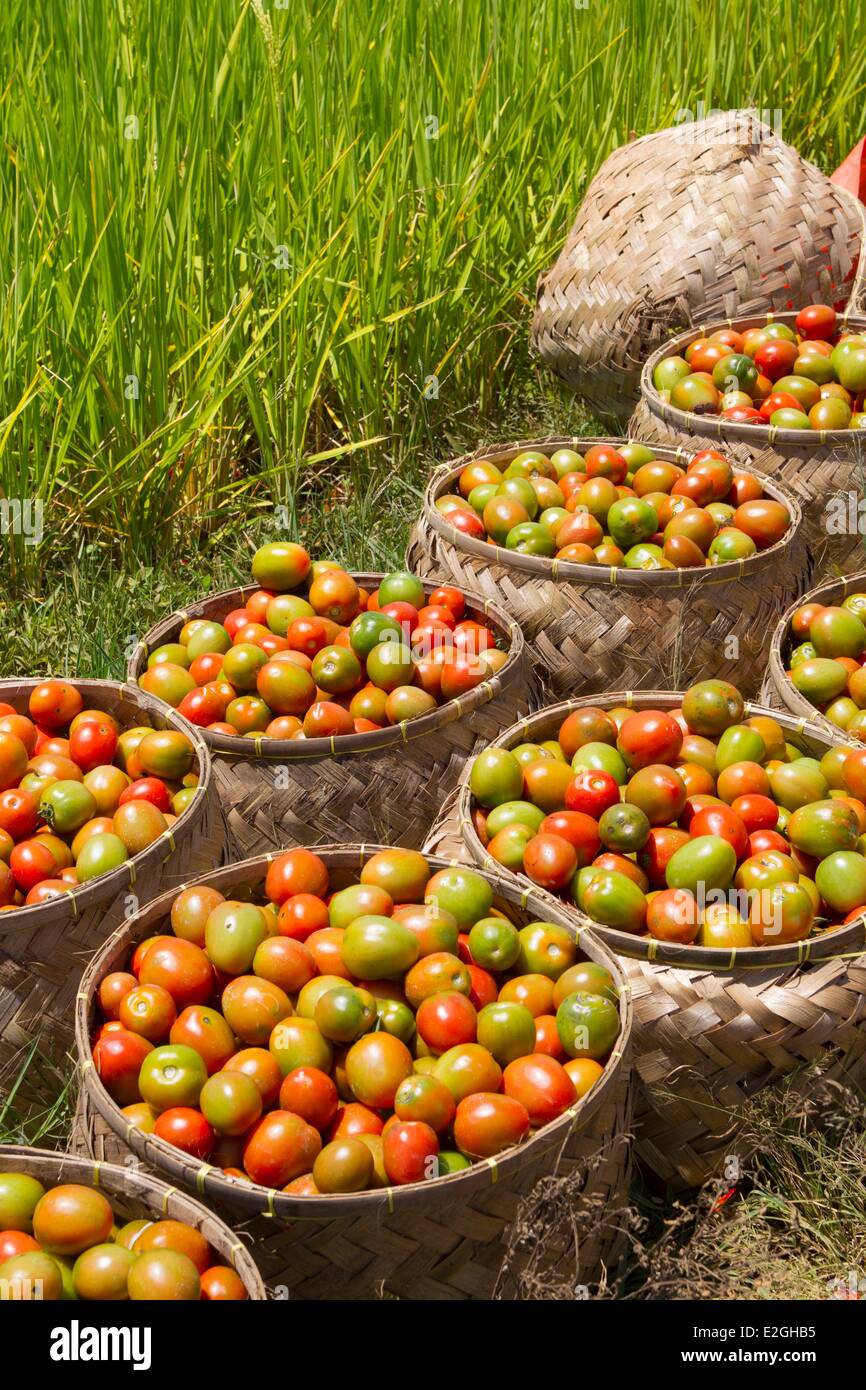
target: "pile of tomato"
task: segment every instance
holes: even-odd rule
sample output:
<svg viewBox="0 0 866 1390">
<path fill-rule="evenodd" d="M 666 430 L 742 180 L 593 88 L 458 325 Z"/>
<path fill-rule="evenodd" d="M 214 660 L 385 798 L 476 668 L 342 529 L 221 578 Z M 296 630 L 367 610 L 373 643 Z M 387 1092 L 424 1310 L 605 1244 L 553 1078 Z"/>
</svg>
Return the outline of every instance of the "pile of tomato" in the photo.
<svg viewBox="0 0 866 1390">
<path fill-rule="evenodd" d="M 172 705 L 194 724 L 224 735 L 300 739 L 370 732 L 416 718 L 469 691 L 502 668 L 508 659 L 490 627 L 465 616 L 465 597 L 452 586 L 439 587 L 427 598 L 422 582 L 406 571 L 387 574 L 374 592 L 367 592 L 347 571 L 329 562 L 312 562 L 305 548 L 290 541 L 261 546 L 252 560 L 253 577 L 262 587 L 220 622 L 199 618 L 186 621 L 174 642 L 162 644 L 149 655 L 146 672 L 138 679 L 141 688 Z"/>
<path fill-rule="evenodd" d="M 245 1301 L 246 1287 L 234 1269 L 217 1264 L 208 1240 L 194 1226 L 175 1220 L 136 1219 L 119 1223 L 105 1194 L 93 1187 L 68 1182 L 47 1188 L 34 1176 L 20 1172 L 0 1172 L 0 1300 L 171 1301 Z"/>
<path fill-rule="evenodd" d="M 767 712 L 746 717 L 742 695 L 726 681 L 707 680 L 690 687 L 674 710 L 584 707 L 567 715 L 555 740 L 485 750 L 475 759 L 470 774 L 475 827 L 490 856 L 509 870 L 523 873 L 544 889 L 566 896 L 594 921 L 618 930 L 673 942 L 733 948 L 798 942 L 818 928 L 863 916 L 866 895 L 866 750 L 837 746 L 816 759 L 787 742 L 781 725 Z"/>
<path fill-rule="evenodd" d="M 620 1030 L 615 983 L 607 969 L 579 957 L 573 934 L 558 925 L 537 921 L 519 929 L 495 907 L 488 880 L 466 867 L 432 870 L 422 853 L 397 848 L 377 852 L 364 864 L 359 880 L 332 892 L 324 860 L 307 849 L 293 849 L 270 863 L 259 901 L 232 900 L 207 884 L 187 888 L 175 898 L 166 932 L 141 942 L 124 971 L 107 974 L 98 989 L 103 1021 L 92 1042 L 95 1069 L 128 1122 L 223 1170 L 228 1176 L 301 1196 L 407 1184 L 446 1176 L 514 1146 L 573 1106 L 598 1080 Z"/>
<path fill-rule="evenodd" d="M 765 497 L 761 481 L 754 474 L 736 472 L 723 454 L 712 448 L 695 454 L 686 468 L 657 457 L 646 444 L 596 444 L 582 454 L 564 446 L 548 456 L 534 449 L 521 452 L 502 471 L 493 462 L 480 460 L 465 466 L 458 480 L 459 493 L 439 496 L 435 506 L 458 532 L 521 553 L 585 564 L 648 570 L 707 567 L 745 558 L 782 540 L 792 522 L 788 508 L 776 499 Z"/>
<path fill-rule="evenodd" d="M 720 416 L 724 420 L 798 430 L 863 429 L 866 425 L 866 334 L 840 331 L 837 315 L 830 306 L 810 305 L 798 312 L 794 328 L 777 321 L 741 333 L 727 327 L 695 338 L 683 354 L 664 357 L 653 370 L 653 383 L 662 398 L 681 411 Z"/>
<path fill-rule="evenodd" d="M 30 694 L 27 715 L 17 712 L 13 705 L 0 701 L 0 911 L 46 902 L 115 869 L 164 834 L 188 806 L 198 782 L 195 748 L 185 733 L 141 725 L 123 731 L 111 713 L 85 708 L 82 696 L 72 683 L 54 679 L 38 683 Z"/>
<path fill-rule="evenodd" d="M 789 631 L 790 644 L 788 677 L 799 692 L 834 724 L 851 736 L 866 741 L 866 593 L 854 593 L 845 597 L 838 606 L 809 602 L 797 609 L 792 618 Z"/>
</svg>

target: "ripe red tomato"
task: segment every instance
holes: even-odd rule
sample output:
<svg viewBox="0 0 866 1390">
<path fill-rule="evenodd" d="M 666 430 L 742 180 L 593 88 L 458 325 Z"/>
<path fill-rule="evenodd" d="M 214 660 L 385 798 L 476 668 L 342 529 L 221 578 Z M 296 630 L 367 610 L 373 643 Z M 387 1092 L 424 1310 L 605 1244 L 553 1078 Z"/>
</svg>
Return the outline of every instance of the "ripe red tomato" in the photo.
<svg viewBox="0 0 866 1390">
<path fill-rule="evenodd" d="M 320 898 L 328 892 L 328 871 L 322 859 L 307 849 L 297 848 L 280 855 L 269 865 L 265 883 L 265 894 L 272 902 L 282 905 L 287 898 L 299 894 L 311 895 Z"/>
<path fill-rule="evenodd" d="M 573 1083 L 562 1065 L 553 1057 L 537 1054 L 514 1059 L 505 1069 L 503 1075 L 503 1089 L 506 1095 L 518 1101 L 525 1106 L 533 1126 L 543 1125 L 556 1118 L 576 1101 L 576 1093 Z"/>
<path fill-rule="evenodd" d="M 635 771 L 653 764 L 674 763 L 682 747 L 683 735 L 680 726 L 669 714 L 658 710 L 646 710 L 630 714 L 622 724 L 617 742 L 620 752 Z"/>
<path fill-rule="evenodd" d="M 105 1033 L 99 1037 L 93 1048 L 93 1061 L 97 1074 L 111 1097 L 120 1106 L 131 1105 L 139 1100 L 138 1078 L 143 1060 L 153 1049 L 151 1043 L 145 1038 L 119 1027 L 110 1033 Z"/>
<path fill-rule="evenodd" d="M 781 339 L 772 339 L 761 345 L 755 352 L 754 360 L 761 373 L 773 382 L 791 373 L 798 354 L 797 344 Z"/>
<path fill-rule="evenodd" d="M 211 1153 L 215 1143 L 215 1134 L 211 1126 L 199 1110 L 188 1107 L 174 1107 L 162 1112 L 155 1123 L 154 1132 L 157 1136 L 193 1157 L 205 1160 Z"/>
<path fill-rule="evenodd" d="M 523 867 L 528 877 L 542 888 L 557 891 L 565 887 L 578 869 L 578 857 L 573 845 L 561 835 L 538 833 L 527 844 L 524 852 Z"/>
<path fill-rule="evenodd" d="M 555 1014 L 550 1015 L 541 1015 L 535 1018 L 536 1037 L 535 1042 L 535 1052 L 560 1059 L 566 1055 L 558 1031 Z"/>
<path fill-rule="evenodd" d="M 282 1082 L 279 1094 L 279 1109 L 296 1114 L 319 1131 L 326 1129 L 332 1122 L 337 1114 L 339 1102 L 337 1087 L 329 1075 L 315 1067 L 298 1067 L 288 1072 Z"/>
<path fill-rule="evenodd" d="M 278 928 L 280 935 L 302 942 L 306 941 L 312 934 L 329 927 L 329 915 L 327 906 L 321 898 L 309 893 L 297 893 L 285 899 L 280 907 L 278 918 Z"/>
<path fill-rule="evenodd" d="M 171 795 L 165 783 L 156 777 L 142 777 L 133 781 L 120 795 L 118 804 L 122 805 L 133 800 L 141 800 L 148 801 L 164 813 L 169 813 L 171 809 Z"/>
<path fill-rule="evenodd" d="M 318 1131 L 297 1115 L 281 1110 L 275 1110 L 263 1116 L 251 1133 L 244 1146 L 243 1155 L 244 1169 L 252 1180 L 265 1186 L 281 1188 L 294 1179 L 312 1171 L 315 1160 L 321 1150 L 322 1142 Z"/>
<path fill-rule="evenodd" d="M 614 778 L 609 773 L 587 769 L 576 774 L 566 789 L 565 797 L 566 807 L 570 810 L 583 813 L 598 820 L 606 809 L 620 802 L 620 789 Z"/>
<path fill-rule="evenodd" d="M 771 850 L 776 850 L 787 855 L 790 850 L 790 844 L 784 837 L 774 830 L 759 830 L 751 833 L 749 837 L 749 856 L 766 853 Z"/>
<path fill-rule="evenodd" d="M 746 857 L 748 850 L 748 831 L 742 820 L 728 806 L 710 806 L 702 809 L 694 816 L 690 824 L 689 832 L 692 839 L 700 836 L 715 836 L 728 842 L 734 849 L 738 860 Z"/>
<path fill-rule="evenodd" d="M 42 682 L 32 690 L 29 700 L 29 713 L 34 722 L 44 728 L 52 730 L 65 728 L 83 710 L 83 699 L 74 686 L 65 681 L 52 679 Z"/>
<path fill-rule="evenodd" d="M 465 609 L 465 599 L 461 592 L 453 586 L 440 586 L 431 593 L 428 601 L 430 605 L 447 607 L 457 621 L 461 618 Z"/>
<path fill-rule="evenodd" d="M 562 810 L 553 812 L 546 816 L 539 828 L 540 833 L 549 834 L 561 837 L 571 845 L 577 854 L 577 867 L 584 867 L 593 861 L 601 846 L 597 823 L 591 814 L 576 810 Z"/>
<path fill-rule="evenodd" d="M 820 304 L 803 307 L 797 315 L 795 323 L 796 330 L 800 336 L 808 340 L 818 340 L 828 342 L 833 338 L 837 330 L 837 316 L 835 311 L 831 306 Z"/>
<path fill-rule="evenodd" d="M 597 445 L 591 447 L 584 456 L 585 460 L 585 470 L 588 478 L 599 476 L 608 477 L 616 485 L 624 483 L 628 472 L 627 460 L 618 451 L 613 445 Z"/>
<path fill-rule="evenodd" d="M 94 719 L 78 725 L 70 734 L 69 743 L 69 756 L 85 773 L 98 766 L 108 765 L 112 763 L 117 749 L 118 735 L 113 725 L 107 721 L 98 721 Z"/>
<path fill-rule="evenodd" d="M 209 684 L 186 693 L 178 706 L 178 712 L 196 726 L 205 728 L 214 723 L 221 721 L 225 713 L 226 703 L 215 685 Z"/>
<path fill-rule="evenodd" d="M 53 853 L 36 838 L 23 841 L 15 846 L 10 855 L 9 866 L 15 882 L 22 891 L 27 893 L 42 880 L 55 877 L 58 865 Z"/>
<path fill-rule="evenodd" d="M 213 968 L 206 953 L 193 943 L 179 938 L 163 937 L 154 941 L 142 959 L 138 973 L 140 984 L 160 984 L 172 997 L 179 1012 L 191 1005 L 205 1003 L 212 993 L 215 982 Z"/>
<path fill-rule="evenodd" d="M 736 797 L 731 804 L 731 811 L 739 817 L 750 835 L 754 832 L 764 830 L 774 830 L 778 820 L 779 810 L 775 802 L 769 797 L 754 793 Z"/>
<path fill-rule="evenodd" d="M 498 986 L 494 976 L 473 962 L 467 962 L 467 968 L 470 974 L 471 984 L 469 998 L 475 1009 L 479 1010 L 498 998 Z"/>
<path fill-rule="evenodd" d="M 32 793 L 18 789 L 10 789 L 0 793 L 0 830 L 5 830 L 16 842 L 34 834 L 39 820 L 37 799 Z"/>
<path fill-rule="evenodd" d="M 405 1185 L 438 1176 L 438 1161 L 439 1143 L 436 1132 L 424 1122 L 395 1120 L 388 1123 L 383 1133 L 383 1161 L 388 1180 L 396 1185 Z"/>
<path fill-rule="evenodd" d="M 446 1052 L 449 1048 L 465 1043 L 476 1042 L 477 1010 L 466 995 L 451 990 L 432 995 L 421 1002 L 416 1015 L 416 1026 L 421 1039 L 435 1052 Z"/>
<path fill-rule="evenodd" d="M 520 1142 L 528 1133 L 530 1126 L 530 1116 L 524 1104 L 514 1097 L 491 1092 L 481 1092 L 466 1096 L 459 1102 L 454 1122 L 455 1143 L 461 1152 L 476 1158 L 490 1158 Z"/>
<path fill-rule="evenodd" d="M 327 1142 L 331 1142 L 339 1138 L 356 1137 L 362 1134 L 380 1135 L 384 1126 L 384 1121 L 374 1110 L 358 1102 L 351 1101 L 340 1107 L 326 1135 Z"/>
</svg>

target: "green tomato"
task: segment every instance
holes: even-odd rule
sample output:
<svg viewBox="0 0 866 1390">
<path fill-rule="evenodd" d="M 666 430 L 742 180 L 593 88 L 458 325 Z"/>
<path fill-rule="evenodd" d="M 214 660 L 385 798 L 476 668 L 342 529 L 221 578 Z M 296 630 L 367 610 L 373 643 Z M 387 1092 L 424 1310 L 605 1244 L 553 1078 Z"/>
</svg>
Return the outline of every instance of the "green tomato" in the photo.
<svg viewBox="0 0 866 1390">
<path fill-rule="evenodd" d="M 52 783 L 43 793 L 39 802 L 39 814 L 56 833 L 61 835 L 73 833 L 84 825 L 97 814 L 97 805 L 94 796 L 82 782 L 70 780 L 59 780 Z"/>
<path fill-rule="evenodd" d="M 861 853 L 850 851 L 838 851 L 832 853 L 822 860 L 815 873 L 815 882 L 818 892 L 833 912 L 846 915 L 855 909 L 866 905 L 866 860 Z"/>
<path fill-rule="evenodd" d="M 688 890 L 696 894 L 699 885 L 703 885 L 705 891 L 727 888 L 733 880 L 737 865 L 736 851 L 729 842 L 716 835 L 706 835 L 695 837 L 675 851 L 667 865 L 665 876 L 668 887 Z"/>
<path fill-rule="evenodd" d="M 371 914 L 356 918 L 345 930 L 341 948 L 341 955 L 348 970 L 359 979 L 371 980 L 388 978 L 403 974 L 415 963 L 419 955 L 419 940 L 416 934 L 395 918 Z"/>
<path fill-rule="evenodd" d="M 384 577 L 379 586 L 378 597 L 380 608 L 395 602 L 406 602 L 418 610 L 427 603 L 423 584 L 418 578 L 407 571 L 401 571 L 388 574 Z"/>
<path fill-rule="evenodd" d="M 521 943 L 517 928 L 510 922 L 502 918 L 494 917 L 487 917 L 481 919 L 473 925 L 469 933 L 468 944 L 472 960 L 484 969 L 496 972 L 500 972 L 510 969 L 516 962 L 520 953 Z"/>
<path fill-rule="evenodd" d="M 526 1006 L 518 1003 L 503 1001 L 497 1001 L 482 1008 L 477 1019 L 477 1042 L 490 1052 L 499 1064 L 503 1067 L 520 1057 L 530 1055 L 535 1051 L 536 1037 L 535 1018 Z"/>
<path fill-rule="evenodd" d="M 586 770 L 603 771 L 609 773 L 620 786 L 626 785 L 630 774 L 624 759 L 617 749 L 608 744 L 599 742 L 588 742 L 578 749 L 572 760 L 572 770 L 576 773 Z"/>
<path fill-rule="evenodd" d="M 545 817 L 545 812 L 530 802 L 518 798 L 497 804 L 487 815 L 486 826 L 487 834 L 491 839 L 503 829 L 512 824 L 522 825 L 534 832 L 538 830 Z"/>
<path fill-rule="evenodd" d="M 76 862 L 76 869 L 79 882 L 84 883 L 113 871 L 129 858 L 129 854 L 122 840 L 111 832 L 92 835 L 83 846 Z"/>
<path fill-rule="evenodd" d="M 139 1089 L 142 1100 L 160 1112 L 177 1106 L 196 1107 L 208 1075 L 205 1062 L 198 1052 L 186 1045 L 166 1044 L 152 1049 L 143 1060 L 139 1074 Z"/>
<path fill-rule="evenodd" d="M 600 818 L 598 824 L 599 835 L 603 845 L 607 848 L 626 855 L 639 850 L 646 842 L 650 833 L 651 825 L 644 811 L 629 803 L 620 803 L 606 809 Z"/>
<path fill-rule="evenodd" d="M 355 655 L 361 659 L 366 659 L 369 655 L 387 636 L 396 642 L 402 643 L 402 630 L 399 623 L 392 617 L 379 611 L 372 610 L 358 614 L 349 626 L 349 641 Z"/>
<path fill-rule="evenodd" d="M 502 748 L 490 748 L 481 752 L 473 761 L 469 782 L 472 793 L 483 807 L 492 808 L 515 800 L 520 797 L 523 790 L 523 773 L 521 765 L 512 753 Z"/>
<path fill-rule="evenodd" d="M 653 384 L 657 391 L 671 391 L 679 381 L 690 375 L 691 367 L 685 359 L 679 356 L 673 356 L 662 359 L 653 370 Z"/>
<path fill-rule="evenodd" d="M 616 543 L 624 550 L 649 539 L 659 528 L 658 515 L 654 507 L 643 499 L 636 497 L 626 497 L 614 503 L 610 508 L 607 519 L 608 530 Z"/>
<path fill-rule="evenodd" d="M 576 992 L 567 996 L 558 1007 L 556 1015 L 557 1031 L 564 1050 L 570 1058 L 585 1057 L 600 1061 L 606 1058 L 619 1034 L 620 1022 L 617 1008 L 609 999 L 597 994 Z"/>
<path fill-rule="evenodd" d="M 548 557 L 555 555 L 556 547 L 553 537 L 545 527 L 531 521 L 520 523 L 509 531 L 506 540 L 506 547 L 519 553 Z"/>
<path fill-rule="evenodd" d="M 595 871 L 579 890 L 579 904 L 587 915 L 603 925 L 630 933 L 642 932 L 645 928 L 647 901 L 641 889 L 632 879 L 617 871 Z"/>
<path fill-rule="evenodd" d="M 267 922 L 261 910 L 253 904 L 229 900 L 218 904 L 210 913 L 205 924 L 205 946 L 208 956 L 215 967 L 227 975 L 237 976 L 249 973 L 258 947 L 268 934 Z"/>
<path fill-rule="evenodd" d="M 791 844 L 802 852 L 821 859 L 836 852 L 853 850 L 860 834 L 858 817 L 852 807 L 839 798 L 814 801 L 795 809 L 788 822 L 787 836 Z"/>
</svg>

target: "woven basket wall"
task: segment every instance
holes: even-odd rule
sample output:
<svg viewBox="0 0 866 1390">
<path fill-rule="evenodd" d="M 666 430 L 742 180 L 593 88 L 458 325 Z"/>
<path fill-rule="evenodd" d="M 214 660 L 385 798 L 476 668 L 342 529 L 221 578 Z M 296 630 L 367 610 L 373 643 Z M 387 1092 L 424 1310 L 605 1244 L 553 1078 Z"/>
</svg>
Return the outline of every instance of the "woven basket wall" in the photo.
<svg viewBox="0 0 866 1390">
<path fill-rule="evenodd" d="M 740 679 L 743 672 L 761 673 L 766 662 L 770 632 L 779 611 L 800 594 L 809 574 L 808 556 L 801 537 L 801 513 L 796 499 L 775 481 L 767 484 L 767 493 L 786 503 L 792 515 L 792 526 L 784 540 L 749 559 L 701 569 L 644 571 L 579 564 L 516 553 L 459 533 L 435 507 L 436 498 L 451 491 L 465 465 L 482 458 L 502 467 L 526 447 L 548 451 L 563 447 L 583 450 L 596 443 L 622 443 L 622 439 L 556 438 L 491 446 L 449 463 L 430 478 L 421 515 L 413 529 L 407 551 L 407 566 L 427 579 L 469 587 L 505 608 L 522 627 L 536 678 L 550 699 L 605 689 L 687 685 L 701 675 Z M 653 446 L 658 457 L 687 464 L 689 456 L 682 449 Z M 756 694 L 756 683 L 745 689 L 746 694 Z"/>
<path fill-rule="evenodd" d="M 641 398 L 629 422 L 629 434 L 648 443 L 695 449 L 709 447 L 721 448 L 737 463 L 783 483 L 800 500 L 804 519 L 803 532 L 810 554 L 812 575 L 822 570 L 841 573 L 863 568 L 866 561 L 865 538 L 856 532 L 835 535 L 827 530 L 826 504 L 835 494 L 855 494 L 855 503 L 866 495 L 866 436 L 859 430 L 814 431 L 782 430 L 769 426 L 724 421 L 718 416 L 679 411 L 661 399 L 652 382 L 652 373 L 660 358 L 680 353 L 700 332 L 692 329 L 672 339 L 646 359 L 641 378 Z M 795 313 L 780 313 L 761 317 L 749 316 L 705 325 L 705 332 L 725 325 L 739 331 L 773 320 L 793 325 Z M 866 332 L 866 317 L 852 316 L 845 321 L 850 331 Z"/>
<path fill-rule="evenodd" d="M 155 1221 L 170 1219 L 185 1223 L 200 1231 L 218 1257 L 218 1262 L 234 1268 L 244 1283 L 248 1299 L 261 1301 L 267 1297 L 255 1264 L 244 1245 L 227 1225 L 198 1201 L 163 1182 L 135 1163 L 119 1166 L 103 1161 L 96 1163 L 81 1155 L 51 1152 L 17 1145 L 0 1145 L 0 1172 L 26 1173 L 47 1187 L 68 1183 L 98 1188 L 109 1201 L 116 1215 L 127 1220 L 149 1218 Z"/>
<path fill-rule="evenodd" d="M 792 945 L 733 951 L 679 945 L 633 936 L 591 923 L 577 908 L 550 897 L 582 924 L 591 927 L 617 955 L 631 985 L 634 1012 L 635 1146 L 639 1158 L 675 1188 L 697 1186 L 718 1172 L 736 1147 L 740 1111 L 750 1096 L 779 1078 L 820 1058 L 828 1062 L 821 1075 L 857 1086 L 866 1083 L 866 963 L 863 921 Z M 465 779 L 427 840 L 426 850 L 489 867 L 492 863 L 476 833 L 471 818 L 472 797 Z M 523 720 L 496 742 L 501 747 L 555 736 L 567 713 L 595 702 L 573 699 Z M 820 757 L 831 741 L 823 730 L 801 718 L 771 710 L 792 741 Z M 627 705 L 635 709 L 676 708 L 682 695 L 666 692 L 610 692 L 600 703 L 604 706 Z M 540 891 L 522 874 L 505 875 L 526 891 Z M 746 713 L 761 713 L 762 707 L 750 704 Z"/>
<path fill-rule="evenodd" d="M 201 736 L 184 718 L 135 688 L 108 681 L 75 681 L 87 707 L 100 709 L 112 714 L 124 728 L 142 724 L 177 729 L 188 735 L 196 750 L 200 780 L 197 794 L 174 826 L 147 849 L 114 870 L 67 895 L 38 906 L 24 907 L 0 914 L 0 1093 L 13 1083 L 35 1043 L 37 1049 L 14 1096 L 14 1111 L 18 1116 L 51 1103 L 65 1082 L 56 1065 L 72 1042 L 74 1000 L 82 973 L 91 955 L 126 915 L 166 890 L 222 862 L 226 835 L 213 787 L 209 753 Z M 30 692 L 38 681 L 0 681 L 0 699 L 26 714 Z"/>
<path fill-rule="evenodd" d="M 467 594 L 467 616 L 485 619 L 510 657 L 503 669 L 466 695 L 413 720 L 372 733 L 300 740 L 234 738 L 205 729 L 200 731 L 212 757 L 214 782 L 223 808 L 235 857 L 243 858 L 266 849 L 331 842 L 378 840 L 407 847 L 418 847 L 469 756 L 534 704 L 524 643 L 519 627 L 496 605 Z M 174 640 L 185 622 L 196 616 L 219 621 L 255 592 L 257 585 L 209 597 L 160 621 L 135 648 L 127 674 L 134 683 L 146 668 L 148 653 L 163 643 Z M 382 574 L 357 574 L 359 584 L 372 589 L 382 580 Z M 428 595 L 437 586 L 426 584 Z"/>
<path fill-rule="evenodd" d="M 550 270 L 539 279 L 532 340 L 544 361 L 602 415 L 625 419 L 638 396 L 641 363 L 676 327 L 739 314 L 786 309 L 816 301 L 831 303 L 846 298 L 845 285 L 862 242 L 862 219 L 854 199 L 746 112 L 728 112 L 645 136 L 619 148 L 607 159 L 588 188 L 563 250 Z"/>
<path fill-rule="evenodd" d="M 132 946 L 158 928 L 171 906 L 168 894 L 123 925 L 90 963 L 77 1004 L 76 1035 L 84 1094 L 84 1109 L 79 1111 L 77 1143 L 118 1158 L 127 1144 L 148 1167 L 196 1192 L 234 1224 L 241 1220 L 267 1284 L 301 1299 L 370 1298 L 389 1294 L 411 1299 L 480 1299 L 520 1297 L 522 1271 L 539 1250 L 512 1248 L 510 1242 L 522 1205 L 541 1178 L 568 1181 L 576 1199 L 569 1220 L 546 1228 L 540 1236 L 544 1268 L 577 1284 L 596 1285 L 618 1258 L 625 1241 L 630 1163 L 630 1056 L 631 1004 L 627 989 L 621 997 L 621 1037 L 602 1077 L 584 1100 L 525 1144 L 492 1161 L 433 1182 L 350 1195 L 299 1198 L 234 1181 L 156 1138 L 129 1127 L 97 1077 L 90 1055 L 90 1038 L 96 1015 L 94 1000 L 101 979 L 128 959 Z M 204 880 L 237 895 L 257 889 L 273 856 L 262 856 L 218 871 Z M 377 846 L 322 847 L 333 887 L 354 880 Z M 543 901 L 494 878 L 495 903 L 519 923 L 536 919 Z M 619 983 L 624 978 L 616 961 L 591 932 L 583 932 L 580 946 L 587 957 L 604 963 Z M 550 920 L 574 927 L 557 903 L 542 904 Z"/>
<path fill-rule="evenodd" d="M 855 746 L 863 742 L 832 723 L 798 691 L 786 674 L 790 649 L 790 623 L 796 609 L 807 603 L 817 602 L 827 605 L 839 605 L 848 594 L 866 591 L 866 570 L 835 580 L 830 580 L 811 590 L 790 606 L 778 622 L 772 634 L 768 661 L 761 692 L 761 702 L 775 709 L 785 710 L 796 716 L 806 718 L 817 727 L 822 729 L 826 737 L 838 743 L 850 742 Z"/>
</svg>

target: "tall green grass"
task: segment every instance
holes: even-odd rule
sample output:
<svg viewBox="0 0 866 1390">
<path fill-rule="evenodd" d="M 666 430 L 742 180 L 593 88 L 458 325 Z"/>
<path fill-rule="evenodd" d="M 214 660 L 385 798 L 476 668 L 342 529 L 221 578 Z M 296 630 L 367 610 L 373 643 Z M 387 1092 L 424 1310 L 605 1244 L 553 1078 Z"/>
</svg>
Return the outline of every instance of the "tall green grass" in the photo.
<svg viewBox="0 0 866 1390">
<path fill-rule="evenodd" d="M 373 495 L 394 472 L 413 477 L 419 449 L 442 451 L 452 431 L 479 411 L 489 416 L 531 380 L 525 344 L 536 275 L 554 256 L 585 183 L 615 145 L 670 122 L 683 108 L 753 104 L 781 111 L 784 136 L 830 169 L 860 134 L 866 61 L 859 4 L 843 0 L 808 15 L 795 3 L 629 0 L 447 0 L 123 0 L 70 0 L 44 7 L 8 0 L 0 15 L 2 149 L 0 164 L 0 496 L 43 498 L 51 550 L 85 542 L 149 564 L 181 534 L 284 504 L 298 517 L 310 487 Z M 32 576 L 44 562 L 44 551 L 8 538 L 11 577 Z"/>
</svg>

